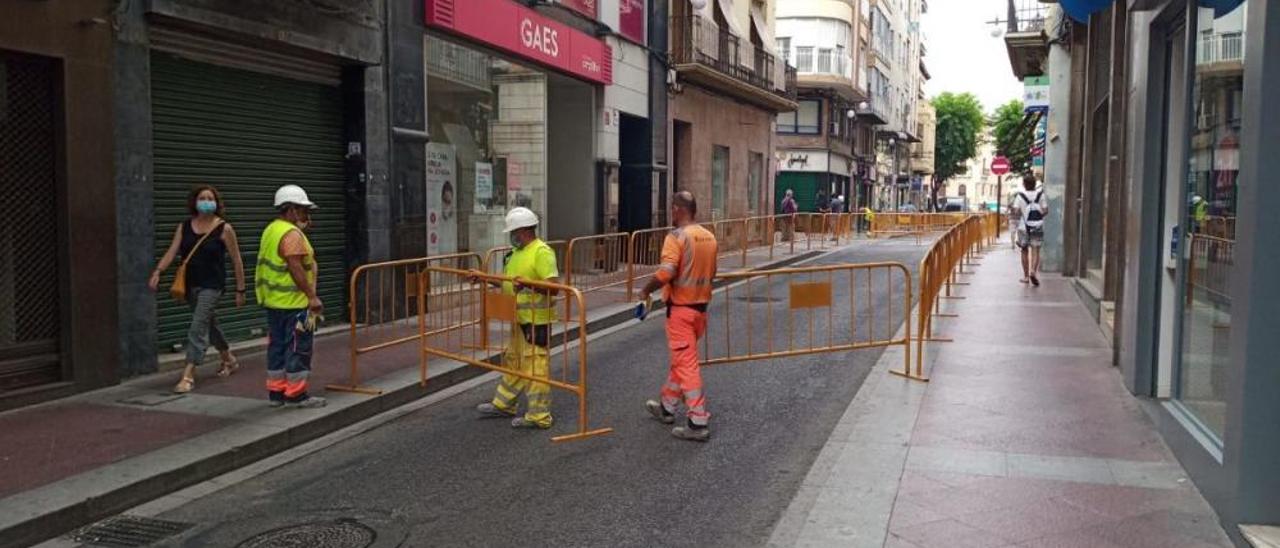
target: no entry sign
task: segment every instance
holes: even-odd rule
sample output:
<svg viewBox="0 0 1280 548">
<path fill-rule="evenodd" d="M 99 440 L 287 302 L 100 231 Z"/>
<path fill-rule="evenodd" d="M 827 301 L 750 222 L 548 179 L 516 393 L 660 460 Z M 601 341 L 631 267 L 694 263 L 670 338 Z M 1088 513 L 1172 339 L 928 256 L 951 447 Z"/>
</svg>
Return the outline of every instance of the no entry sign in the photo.
<svg viewBox="0 0 1280 548">
<path fill-rule="evenodd" d="M 991 169 L 992 173 L 999 176 L 1009 173 L 1010 169 L 1010 165 L 1008 159 L 1002 156 L 997 156 L 992 160 Z"/>
</svg>

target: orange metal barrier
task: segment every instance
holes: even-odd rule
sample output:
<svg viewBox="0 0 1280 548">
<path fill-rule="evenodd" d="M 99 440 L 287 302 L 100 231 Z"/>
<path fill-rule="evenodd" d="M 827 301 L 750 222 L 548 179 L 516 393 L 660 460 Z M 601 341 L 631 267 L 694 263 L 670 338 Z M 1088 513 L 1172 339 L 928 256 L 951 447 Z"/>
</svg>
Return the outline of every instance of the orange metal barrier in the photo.
<svg viewBox="0 0 1280 548">
<path fill-rule="evenodd" d="M 904 368 L 910 365 L 912 275 L 901 263 L 869 263 L 806 267 L 723 274 L 716 279 L 731 282 L 717 300 L 724 308 L 716 314 L 724 318 L 723 328 L 713 319 L 704 342 L 704 366 L 821 353 L 901 345 L 904 351 Z M 888 291 L 887 314 L 880 316 L 874 296 Z M 905 323 L 902 337 L 896 336 L 899 320 Z M 733 322 L 744 320 L 746 328 L 735 330 Z M 837 290 L 848 287 L 847 296 L 836 298 Z M 894 304 L 900 291 L 902 300 L 899 307 Z M 863 326 L 863 317 L 873 318 Z"/>
<path fill-rule="evenodd" d="M 568 302 L 565 306 L 553 306 L 552 310 L 574 310 L 574 318 L 562 313 L 542 332 L 536 327 L 519 325 L 516 298 L 503 292 L 501 284 L 514 282 L 513 278 L 455 268 L 431 267 L 423 274 L 448 284 L 468 288 L 451 294 L 448 306 L 427 309 L 421 320 L 423 356 L 435 356 L 502 373 L 570 392 L 578 396 L 579 410 L 576 433 L 552 437 L 552 441 L 576 440 L 611 432 L 612 428 L 588 429 L 587 334 L 586 308 L 582 292 L 566 284 L 521 280 L 518 291 L 548 292 Z M 529 347 L 543 341 L 548 360 L 546 376 L 532 373 L 534 358 Z M 424 385 L 428 375 L 425 358 L 419 371 Z M 551 353 L 559 353 L 558 359 L 550 357 Z M 513 350 L 524 346 L 524 351 Z"/>
<path fill-rule="evenodd" d="M 421 312 L 428 308 L 428 295 L 436 296 L 460 289 L 455 286 L 423 284 L 432 280 L 422 278 L 421 274 L 433 266 L 450 266 L 467 270 L 481 267 L 480 256 L 471 252 L 374 263 L 357 267 L 351 276 L 349 283 L 349 325 L 350 372 L 347 384 L 330 384 L 325 389 L 374 395 L 381 394 L 380 390 L 360 386 L 359 360 L 361 355 L 418 340 L 421 335 Z"/>
<path fill-rule="evenodd" d="M 952 296 L 953 286 L 958 284 L 955 280 L 956 273 L 964 273 L 963 267 L 973 262 L 973 255 L 992 241 L 988 237 L 992 222 L 987 218 L 995 215 L 974 214 L 954 226 L 935 242 L 920 263 L 918 275 L 920 281 L 916 343 L 917 347 L 915 372 L 909 368 L 891 373 L 922 381 L 928 380 L 923 371 L 924 342 L 946 342 L 950 339 L 935 338 L 933 332 L 933 318 L 944 316 L 940 312 L 940 301 L 944 298 L 963 298 Z"/>
<path fill-rule="evenodd" d="M 628 263 L 631 235 L 627 233 L 612 233 L 602 235 L 588 236 L 571 239 L 568 243 L 561 269 L 564 274 L 565 283 L 577 288 L 584 293 L 614 288 L 618 290 L 617 300 L 626 300 L 625 287 L 631 284 L 632 269 Z"/>
<path fill-rule="evenodd" d="M 626 289 L 626 298 L 628 302 L 635 301 L 638 281 L 655 274 L 661 262 L 661 253 L 666 235 L 672 231 L 673 227 L 657 228 L 635 231 L 630 234 L 627 249 L 628 262 L 627 266 L 628 270 Z"/>
<path fill-rule="evenodd" d="M 1186 302 L 1191 305 L 1196 289 L 1202 290 L 1210 298 L 1230 303 L 1231 299 L 1230 284 L 1230 277 L 1234 263 L 1234 240 L 1194 233 L 1189 235 L 1189 253 L 1187 265 L 1187 281 Z"/>
</svg>

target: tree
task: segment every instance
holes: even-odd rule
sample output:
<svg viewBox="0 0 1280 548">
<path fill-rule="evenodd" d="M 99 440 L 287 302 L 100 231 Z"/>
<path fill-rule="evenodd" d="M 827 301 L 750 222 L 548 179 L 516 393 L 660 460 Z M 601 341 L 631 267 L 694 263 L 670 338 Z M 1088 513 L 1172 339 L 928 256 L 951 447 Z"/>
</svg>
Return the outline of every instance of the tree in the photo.
<svg viewBox="0 0 1280 548">
<path fill-rule="evenodd" d="M 1000 155 L 1008 158 L 1011 174 L 1018 174 L 1027 173 L 1030 169 L 1031 156 L 1030 151 L 1033 144 L 1034 132 L 1032 128 L 1023 126 L 1024 108 L 1022 101 L 1015 99 L 1000 106 L 995 112 L 991 120 L 996 151 Z"/>
<path fill-rule="evenodd" d="M 981 105 L 972 93 L 955 94 L 950 92 L 945 92 L 933 98 L 932 103 L 936 111 L 935 190 L 952 177 L 964 172 L 966 168 L 966 162 L 976 156 L 979 135 L 984 126 L 985 119 Z"/>
</svg>

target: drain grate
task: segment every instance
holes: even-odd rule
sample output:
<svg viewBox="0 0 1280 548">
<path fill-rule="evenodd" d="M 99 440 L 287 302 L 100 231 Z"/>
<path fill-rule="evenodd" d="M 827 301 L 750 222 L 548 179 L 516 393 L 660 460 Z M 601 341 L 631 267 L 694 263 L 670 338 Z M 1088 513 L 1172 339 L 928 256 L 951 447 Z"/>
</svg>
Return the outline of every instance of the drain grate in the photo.
<svg viewBox="0 0 1280 548">
<path fill-rule="evenodd" d="M 376 542 L 377 534 L 373 529 L 353 519 L 338 519 L 331 521 L 325 521 L 284 527 L 261 533 L 238 544 L 238 548 L 366 548 Z"/>
<path fill-rule="evenodd" d="M 136 516 L 122 515 L 107 519 L 85 527 L 73 533 L 70 538 L 76 542 L 98 547 L 129 548 L 148 546 L 189 529 L 194 524 Z"/>
</svg>

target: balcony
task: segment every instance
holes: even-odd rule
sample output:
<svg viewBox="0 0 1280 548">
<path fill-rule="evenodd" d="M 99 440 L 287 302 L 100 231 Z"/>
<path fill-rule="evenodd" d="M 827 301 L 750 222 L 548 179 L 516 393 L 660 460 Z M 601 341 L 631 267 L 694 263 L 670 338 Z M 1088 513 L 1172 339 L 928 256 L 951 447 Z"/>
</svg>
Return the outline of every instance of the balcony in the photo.
<svg viewBox="0 0 1280 548">
<path fill-rule="evenodd" d="M 774 112 L 788 112 L 796 109 L 796 70 L 777 59 L 773 55 L 726 30 L 721 29 L 712 21 L 697 15 L 673 16 L 670 32 L 672 64 L 682 79 L 731 95 Z"/>
<path fill-rule="evenodd" d="M 801 48 L 797 48 L 795 60 L 798 83 L 801 88 L 829 88 L 835 90 L 845 100 L 855 102 L 863 101 L 869 98 L 866 92 L 858 87 L 855 82 L 854 63 L 852 56 L 842 49 L 801 52 Z"/>
<path fill-rule="evenodd" d="M 1242 68 L 1244 56 L 1244 47 L 1243 34 L 1239 32 L 1226 32 L 1222 33 L 1204 35 L 1200 38 L 1197 50 L 1197 65 L 1203 66 L 1208 65 L 1224 64 L 1226 68 Z"/>
<path fill-rule="evenodd" d="M 1047 7 L 1038 0 L 1007 0 L 1007 14 L 1005 42 L 1013 72 L 1019 80 L 1026 77 L 1043 75 L 1047 60 L 1049 48 L 1049 37 L 1046 31 Z"/>
</svg>

